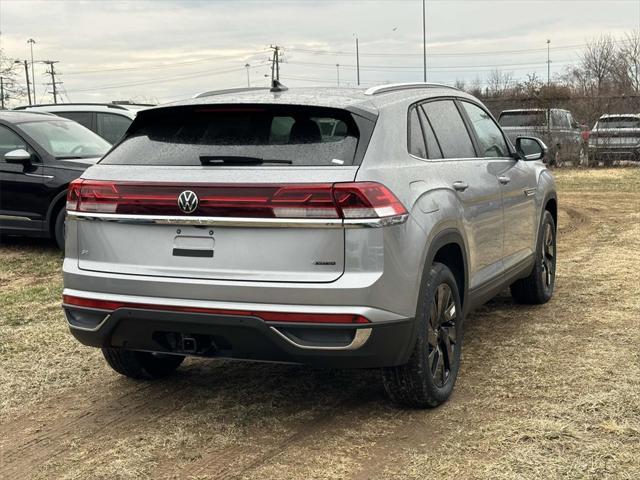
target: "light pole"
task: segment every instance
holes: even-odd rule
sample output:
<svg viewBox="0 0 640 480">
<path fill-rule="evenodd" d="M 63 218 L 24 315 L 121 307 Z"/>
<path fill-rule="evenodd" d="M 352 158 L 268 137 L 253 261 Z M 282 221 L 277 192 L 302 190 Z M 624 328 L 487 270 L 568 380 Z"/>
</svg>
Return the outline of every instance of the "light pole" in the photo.
<svg viewBox="0 0 640 480">
<path fill-rule="evenodd" d="M 31 75 L 32 83 L 33 95 L 33 99 L 34 103 L 37 103 L 36 96 L 36 90 L 35 83 L 36 85 L 34 70 L 33 49 L 33 45 L 36 43 L 34 39 L 30 38 L 27 42 L 30 46 L 31 56 Z"/>
<path fill-rule="evenodd" d="M 426 0 L 422 0 L 422 7 L 423 41 L 423 81 L 426 82 L 427 80 L 427 74 L 426 51 Z"/>
<path fill-rule="evenodd" d="M 359 40 L 357 34 L 354 33 L 355 38 L 356 56 L 356 62 L 357 82 L 358 87 L 360 84 L 360 75 L 359 54 Z"/>
<path fill-rule="evenodd" d="M 551 40 L 549 39 L 548 38 L 546 42 L 547 44 L 547 57 L 548 76 L 547 87 L 549 90 L 550 86 L 550 62 L 551 64 L 550 57 L 550 44 Z"/>
<path fill-rule="evenodd" d="M 29 75 L 28 63 L 27 60 L 22 61 L 20 60 L 15 60 L 14 62 L 15 64 L 19 64 L 23 63 L 24 64 L 26 80 L 27 89 L 29 106 L 32 106 L 31 93 Z"/>
<path fill-rule="evenodd" d="M 339 67 L 340 67 L 339 63 L 336 64 L 337 74 L 337 87 L 341 86 L 340 85 L 340 72 Z"/>
<path fill-rule="evenodd" d="M 247 76 L 247 87 L 250 88 L 250 64 L 246 63 L 245 65 Z"/>
</svg>

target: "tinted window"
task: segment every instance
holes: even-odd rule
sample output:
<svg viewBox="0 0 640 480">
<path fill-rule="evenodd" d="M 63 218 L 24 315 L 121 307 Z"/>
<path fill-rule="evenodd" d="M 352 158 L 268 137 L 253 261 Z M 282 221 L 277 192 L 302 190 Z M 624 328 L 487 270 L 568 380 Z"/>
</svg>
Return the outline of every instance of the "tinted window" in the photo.
<svg viewBox="0 0 640 480">
<path fill-rule="evenodd" d="M 56 115 L 72 120 L 82 125 L 87 128 L 92 129 L 92 120 L 93 112 L 55 112 Z"/>
<path fill-rule="evenodd" d="M 477 156 L 465 125 L 455 104 L 452 100 L 441 100 L 423 104 L 423 108 L 427 116 L 440 145 L 444 158 L 471 158 Z"/>
<path fill-rule="evenodd" d="M 502 133 L 491 117 L 482 109 L 475 105 L 468 102 L 461 102 L 477 135 L 480 148 L 480 155 L 484 157 L 506 157 L 510 155 Z"/>
<path fill-rule="evenodd" d="M 4 160 L 4 155 L 9 152 L 18 149 L 22 149 L 27 150 L 27 147 L 24 141 L 16 134 L 5 126 L 0 125 L 0 160 Z"/>
<path fill-rule="evenodd" d="M 426 141 L 427 153 L 429 159 L 442 159 L 443 157 L 435 135 L 431 126 L 421 106 L 418 111 Z"/>
<path fill-rule="evenodd" d="M 606 117 L 599 119 L 595 128 L 596 129 L 623 128 L 640 128 L 640 118 L 636 117 Z"/>
<path fill-rule="evenodd" d="M 408 143 L 409 147 L 409 153 L 420 158 L 427 158 L 424 138 L 416 107 L 412 107 L 409 116 L 409 139 Z"/>
<path fill-rule="evenodd" d="M 524 111 L 502 112 L 499 118 L 499 124 L 504 127 L 539 127 L 547 125 L 547 117 L 546 112 L 542 110 L 538 111 Z"/>
<path fill-rule="evenodd" d="M 51 155 L 57 158 L 93 158 L 102 156 L 110 148 L 110 144 L 93 132 L 77 123 L 61 119 L 53 120 L 20 123 L 21 129 Z"/>
<path fill-rule="evenodd" d="M 342 110 L 313 107 L 248 105 L 230 106 L 159 109 L 142 113 L 123 142 L 103 159 L 103 164 L 188 165 L 210 165 L 212 156 L 217 163 L 231 164 L 242 160 L 253 165 L 261 158 L 268 167 L 270 159 L 301 166 L 342 165 L 352 165 L 359 138 L 358 128 L 350 113 Z"/>
<path fill-rule="evenodd" d="M 120 115 L 105 113 L 97 113 L 97 133 L 109 142 L 113 144 L 121 139 L 129 126 L 133 121 L 127 117 Z"/>
</svg>

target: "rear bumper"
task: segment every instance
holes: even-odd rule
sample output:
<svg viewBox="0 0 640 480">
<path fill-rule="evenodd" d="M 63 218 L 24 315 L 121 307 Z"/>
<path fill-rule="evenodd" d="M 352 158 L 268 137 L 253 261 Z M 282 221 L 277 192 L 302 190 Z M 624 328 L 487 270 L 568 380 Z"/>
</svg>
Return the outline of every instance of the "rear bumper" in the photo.
<svg viewBox="0 0 640 480">
<path fill-rule="evenodd" d="M 609 146 L 605 147 L 589 146 L 589 156 L 594 159 L 609 159 L 632 160 L 638 159 L 640 155 L 640 147 L 637 146 L 633 147 L 613 147 Z"/>
<path fill-rule="evenodd" d="M 392 313 L 366 307 L 318 307 L 326 313 L 352 313 L 366 316 L 371 322 L 362 324 L 326 324 L 266 321 L 250 313 L 257 305 L 237 304 L 229 311 L 220 314 L 174 311 L 153 307 L 154 299 L 144 298 L 145 308 L 124 307 L 111 311 L 68 305 L 63 306 L 71 333 L 83 344 L 96 347 L 119 347 L 135 350 L 182 354 L 206 357 L 296 363 L 335 368 L 370 368 L 405 364 L 411 353 L 415 332 L 413 319 L 399 317 Z M 292 307 L 270 305 L 276 312 Z M 83 294 L 73 290 L 65 290 L 65 294 Z M 133 297 L 117 296 L 120 300 L 125 299 L 130 301 Z M 210 301 L 198 305 L 211 306 Z M 306 307 L 311 312 L 315 307 Z M 135 297 L 139 303 L 142 297 Z"/>
</svg>

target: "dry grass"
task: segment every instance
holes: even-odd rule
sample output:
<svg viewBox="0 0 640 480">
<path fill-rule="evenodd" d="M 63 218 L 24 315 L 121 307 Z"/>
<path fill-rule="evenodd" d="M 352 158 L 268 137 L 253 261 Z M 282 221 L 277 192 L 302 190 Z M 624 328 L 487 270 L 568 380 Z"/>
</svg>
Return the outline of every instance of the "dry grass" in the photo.
<svg viewBox="0 0 640 480">
<path fill-rule="evenodd" d="M 557 172 L 561 203 L 557 292 L 551 303 L 538 307 L 515 306 L 506 293 L 468 318 L 463 366 L 454 396 L 446 405 L 431 411 L 402 411 L 389 406 L 383 397 L 376 371 L 337 372 L 290 366 L 190 360 L 174 378 L 145 384 L 122 379 L 108 370 L 97 351 L 79 345 L 69 336 L 58 304 L 61 288 L 60 255 L 45 241 L 11 240 L 0 248 L 0 478 L 242 478 L 247 479 L 378 478 L 389 479 L 456 478 L 640 478 L 640 254 L 640 169 L 562 170 Z"/>
</svg>

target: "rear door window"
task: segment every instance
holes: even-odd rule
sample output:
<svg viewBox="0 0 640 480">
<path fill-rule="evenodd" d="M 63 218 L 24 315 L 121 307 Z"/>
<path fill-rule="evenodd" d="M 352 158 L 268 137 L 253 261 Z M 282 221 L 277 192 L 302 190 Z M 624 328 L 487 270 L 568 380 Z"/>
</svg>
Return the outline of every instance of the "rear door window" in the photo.
<svg viewBox="0 0 640 480">
<path fill-rule="evenodd" d="M 350 112 L 332 108 L 277 105 L 209 105 L 186 108 L 182 107 L 150 110 L 140 114 L 124 141 L 100 162 L 106 164 L 189 165 L 210 165 L 213 160 L 216 164 L 233 165 L 278 164 L 304 166 L 353 165 L 360 136 L 359 129 Z"/>
<path fill-rule="evenodd" d="M 132 122 L 132 120 L 122 115 L 107 113 L 97 113 L 97 133 L 109 142 L 113 144 L 121 139 L 129 126 Z"/>
<path fill-rule="evenodd" d="M 444 158 L 471 158 L 476 157 L 476 153 L 468 131 L 460 114 L 453 100 L 438 100 L 423 104 L 423 109 L 436 136 Z"/>
<path fill-rule="evenodd" d="M 509 156 L 509 151 L 501 130 L 495 123 L 488 113 L 476 105 L 468 102 L 460 102 L 466 112 L 477 137 L 480 148 L 480 155 L 484 157 L 505 157 Z"/>
<path fill-rule="evenodd" d="M 422 107 L 418 108 L 418 114 L 422 125 L 426 143 L 427 153 L 429 159 L 442 159 L 443 157 L 441 150 L 434 132 L 428 119 Z"/>
</svg>

